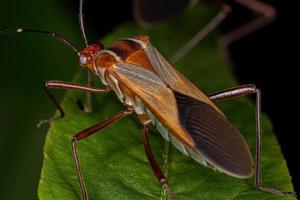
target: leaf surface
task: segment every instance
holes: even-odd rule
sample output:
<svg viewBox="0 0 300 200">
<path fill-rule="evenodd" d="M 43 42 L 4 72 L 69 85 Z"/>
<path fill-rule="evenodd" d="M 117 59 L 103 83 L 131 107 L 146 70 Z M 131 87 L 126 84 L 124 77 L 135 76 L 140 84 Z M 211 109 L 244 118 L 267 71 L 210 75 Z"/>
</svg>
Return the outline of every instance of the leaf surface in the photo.
<svg viewBox="0 0 300 200">
<path fill-rule="evenodd" d="M 90 199 L 124 199 L 128 200 L 145 199 L 168 199 L 152 172 L 145 155 L 142 143 L 140 124 L 136 116 L 132 115 L 113 124 L 85 140 L 78 142 L 78 151 L 84 176 Z M 44 152 L 44 162 L 38 192 L 39 198 L 43 200 L 58 199 L 80 199 L 80 192 L 71 150 L 71 140 L 76 133 L 101 121 L 124 109 L 113 93 L 94 95 L 94 110 L 92 114 L 83 113 L 78 107 L 76 103 L 78 99 L 84 100 L 84 93 L 69 90 L 62 101 L 62 105 L 67 113 L 66 117 L 51 124 L 47 137 Z M 220 200 L 247 199 L 291 199 L 291 198 L 277 196 L 257 190 L 254 185 L 254 178 L 246 179 L 237 179 L 202 166 L 178 151 L 163 139 L 156 130 L 152 128 L 150 136 L 150 141 L 157 160 L 167 174 L 171 188 L 179 200 L 189 200 L 196 199 L 207 200 L 216 199 Z M 107 46 L 116 40 L 142 34 L 149 35 L 152 43 L 166 58 L 170 56 L 201 27 L 205 25 L 218 11 L 203 5 L 186 12 L 166 24 L 145 29 L 139 27 L 134 23 L 123 24 L 101 41 Z M 217 45 L 217 41 L 220 34 L 216 30 L 195 48 L 175 66 L 197 86 L 206 93 L 210 93 L 237 85 L 229 66 L 220 55 Z M 291 179 L 279 146 L 272 132 L 272 126 L 267 118 L 263 115 L 263 180 L 264 184 L 288 191 L 292 191 Z M 246 139 L 254 156 L 255 150 L 255 115 L 254 104 L 246 96 L 218 104 L 233 124 L 237 126 Z M 73 82 L 84 82 L 84 72 L 79 72 Z M 95 80 L 95 85 L 102 87 L 99 80 Z"/>
</svg>

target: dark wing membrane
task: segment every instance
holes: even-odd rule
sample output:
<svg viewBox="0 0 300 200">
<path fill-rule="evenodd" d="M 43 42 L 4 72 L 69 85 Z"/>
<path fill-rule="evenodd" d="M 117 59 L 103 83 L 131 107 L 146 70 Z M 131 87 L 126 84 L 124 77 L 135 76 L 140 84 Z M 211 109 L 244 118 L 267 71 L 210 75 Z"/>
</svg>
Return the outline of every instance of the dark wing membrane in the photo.
<svg viewBox="0 0 300 200">
<path fill-rule="evenodd" d="M 198 153 L 202 155 L 207 161 L 209 163 L 218 170 L 235 177 L 243 178 L 247 178 L 253 175 L 253 163 L 251 154 L 244 139 L 239 132 L 228 120 L 209 105 L 194 98 L 177 92 L 174 92 L 179 112 L 180 122 L 181 124 L 191 136 L 195 142 Z"/>
</svg>

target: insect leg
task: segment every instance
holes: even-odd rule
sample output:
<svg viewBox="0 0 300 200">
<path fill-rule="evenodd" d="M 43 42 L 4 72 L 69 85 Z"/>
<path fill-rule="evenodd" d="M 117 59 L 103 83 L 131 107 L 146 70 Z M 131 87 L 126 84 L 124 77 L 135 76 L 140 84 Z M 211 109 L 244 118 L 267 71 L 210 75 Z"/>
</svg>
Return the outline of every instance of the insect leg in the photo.
<svg viewBox="0 0 300 200">
<path fill-rule="evenodd" d="M 81 140 L 86 138 L 92 135 L 98 131 L 106 127 L 116 121 L 129 115 L 133 113 L 133 109 L 129 107 L 127 109 L 123 111 L 118 113 L 112 117 L 101 122 L 82 131 L 76 134 L 73 138 L 71 142 L 72 148 L 73 158 L 76 166 L 76 170 L 79 181 L 82 199 L 83 200 L 87 200 L 88 198 L 87 190 L 84 181 L 80 166 L 80 164 L 77 151 L 77 143 Z"/>
<path fill-rule="evenodd" d="M 259 90 L 260 89 L 257 89 L 255 85 L 251 84 L 246 84 L 248 85 L 243 85 L 232 88 L 231 88 L 224 90 L 208 95 L 209 99 L 215 102 L 220 100 L 224 100 L 236 97 L 238 97 L 252 94 Z"/>
<path fill-rule="evenodd" d="M 276 15 L 276 10 L 270 5 L 260 1 L 256 0 L 235 0 L 235 2 L 247 8 L 255 13 L 259 14 L 259 16 L 247 23 L 234 30 L 231 31 L 227 34 L 221 38 L 220 43 L 221 47 L 227 49 L 228 46 L 232 43 L 261 28 L 272 22 L 275 19 Z"/>
<path fill-rule="evenodd" d="M 185 45 L 178 50 L 169 60 L 170 62 L 174 64 L 177 62 L 185 55 L 194 47 L 204 38 L 219 24 L 225 19 L 227 15 L 230 11 L 231 10 L 229 5 L 225 4 L 223 4 L 223 8 L 222 9 L 208 24 L 192 37 L 189 41 L 185 43 Z"/>
<path fill-rule="evenodd" d="M 51 89 L 70 89 L 79 90 L 92 93 L 105 93 L 109 92 L 109 88 L 101 89 L 94 88 L 83 85 L 72 83 L 60 81 L 53 80 L 45 82 L 44 87 L 44 89 L 48 96 L 51 101 L 55 107 L 59 110 L 60 114 L 60 116 L 56 117 L 52 117 L 45 119 L 41 120 L 37 125 L 37 127 L 40 127 L 42 124 L 51 122 L 51 121 L 64 117 L 65 113 L 63 109 L 60 105 L 56 97 L 50 90 Z"/>
<path fill-rule="evenodd" d="M 84 112 L 90 113 L 91 111 L 92 113 L 92 103 L 91 92 L 88 92 L 87 90 L 86 94 L 86 98 L 84 106 Z M 87 85 L 85 86 L 89 87 L 92 87 L 92 74 L 88 69 L 87 74 Z"/>
<path fill-rule="evenodd" d="M 171 190 L 169 186 L 168 181 L 166 177 L 161 169 L 158 164 L 153 154 L 149 141 L 148 134 L 150 123 L 150 121 L 146 122 L 148 123 L 144 123 L 142 128 L 143 138 L 144 147 L 147 157 L 147 158 L 154 173 L 156 177 L 162 186 L 167 192 L 169 197 L 171 200 L 175 200 L 176 198 L 174 194 Z"/>
<path fill-rule="evenodd" d="M 243 85 L 218 92 L 208 96 L 213 101 L 217 102 L 216 101 L 228 99 L 252 94 L 256 93 L 256 152 L 255 173 L 256 178 L 255 180 L 255 184 L 258 189 L 275 194 L 283 196 L 288 195 L 296 197 L 296 194 L 293 192 L 289 192 L 281 191 L 277 189 L 268 186 L 264 186 L 262 182 L 261 171 L 261 165 L 262 145 L 261 124 L 261 93 L 259 89 L 254 85 L 252 84 L 248 84 L 250 85 Z"/>
</svg>

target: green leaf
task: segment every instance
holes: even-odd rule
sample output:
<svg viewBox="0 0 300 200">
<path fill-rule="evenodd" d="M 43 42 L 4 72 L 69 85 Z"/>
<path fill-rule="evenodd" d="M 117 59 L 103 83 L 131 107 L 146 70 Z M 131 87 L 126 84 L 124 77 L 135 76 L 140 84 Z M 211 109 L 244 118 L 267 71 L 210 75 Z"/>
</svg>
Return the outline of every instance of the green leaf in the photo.
<svg viewBox="0 0 300 200">
<path fill-rule="evenodd" d="M 78 143 L 78 151 L 84 176 L 90 199 L 99 199 L 103 200 L 114 199 L 168 199 L 152 172 L 145 155 L 141 137 L 140 124 L 136 116 L 130 116 L 115 123 L 96 134 Z M 87 114 L 81 111 L 76 104 L 77 99 L 84 99 L 84 93 L 71 91 L 66 93 L 62 105 L 67 113 L 66 117 L 51 124 L 47 137 L 44 152 L 44 162 L 38 191 L 39 199 L 80 199 L 80 192 L 71 150 L 71 139 L 78 132 L 107 118 L 124 109 L 113 93 L 102 95 L 94 95 L 94 110 L 92 114 Z M 246 179 L 237 179 L 202 166 L 178 151 L 163 139 L 158 132 L 152 129 L 150 139 L 156 158 L 167 174 L 171 188 L 176 194 L 179 200 L 199 199 L 204 200 L 221 199 L 289 199 L 257 190 L 254 185 L 254 178 Z M 167 57 L 171 55 L 189 38 L 201 27 L 205 25 L 218 11 L 204 5 L 187 12 L 166 24 L 146 29 L 140 28 L 134 23 L 124 24 L 118 28 L 102 40 L 107 46 L 117 39 L 134 36 L 140 34 L 145 34 L 150 36 L 152 44 L 156 46 L 161 53 Z M 182 60 L 176 66 L 181 72 L 205 92 L 209 93 L 237 85 L 228 66 L 221 57 L 217 46 L 218 32 L 216 30 Z M 272 132 L 272 127 L 267 117 L 263 115 L 263 178 L 264 184 L 288 191 L 293 191 L 289 174 L 278 144 Z M 253 155 L 255 151 L 255 115 L 254 104 L 247 97 L 242 97 L 219 104 L 222 109 L 228 117 L 241 131 L 248 143 Z M 84 72 L 80 72 L 75 78 L 73 82 L 84 82 Z"/>
</svg>

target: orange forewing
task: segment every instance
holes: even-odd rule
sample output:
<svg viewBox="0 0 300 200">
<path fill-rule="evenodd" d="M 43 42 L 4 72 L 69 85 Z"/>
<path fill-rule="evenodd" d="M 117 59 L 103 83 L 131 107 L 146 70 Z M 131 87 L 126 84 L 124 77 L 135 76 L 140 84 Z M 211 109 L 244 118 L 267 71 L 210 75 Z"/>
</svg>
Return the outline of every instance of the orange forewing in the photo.
<svg viewBox="0 0 300 200">
<path fill-rule="evenodd" d="M 143 66 L 142 67 L 155 73 L 155 71 L 152 66 L 147 56 L 144 51 L 145 50 L 138 50 L 132 54 L 131 55 L 127 57 L 126 62 L 134 64 L 139 66 Z"/>
<path fill-rule="evenodd" d="M 118 77 L 119 83 L 120 88 L 125 92 L 129 90 L 132 92 L 125 95 L 134 95 L 141 99 L 149 111 L 151 111 L 166 128 L 178 139 L 191 148 L 194 148 L 195 145 L 192 138 L 190 136 L 180 125 L 179 118 L 178 119 L 179 114 L 176 108 L 176 102 L 175 98 L 171 89 L 166 86 L 160 86 L 152 84 L 152 86 L 158 90 L 152 89 L 146 86 L 141 88 L 142 84 L 137 80 L 133 80 L 127 77 L 126 75 L 116 71 L 116 70 L 113 66 L 109 71 L 114 74 Z M 133 99 L 136 97 L 132 96 L 131 98 Z"/>
</svg>

